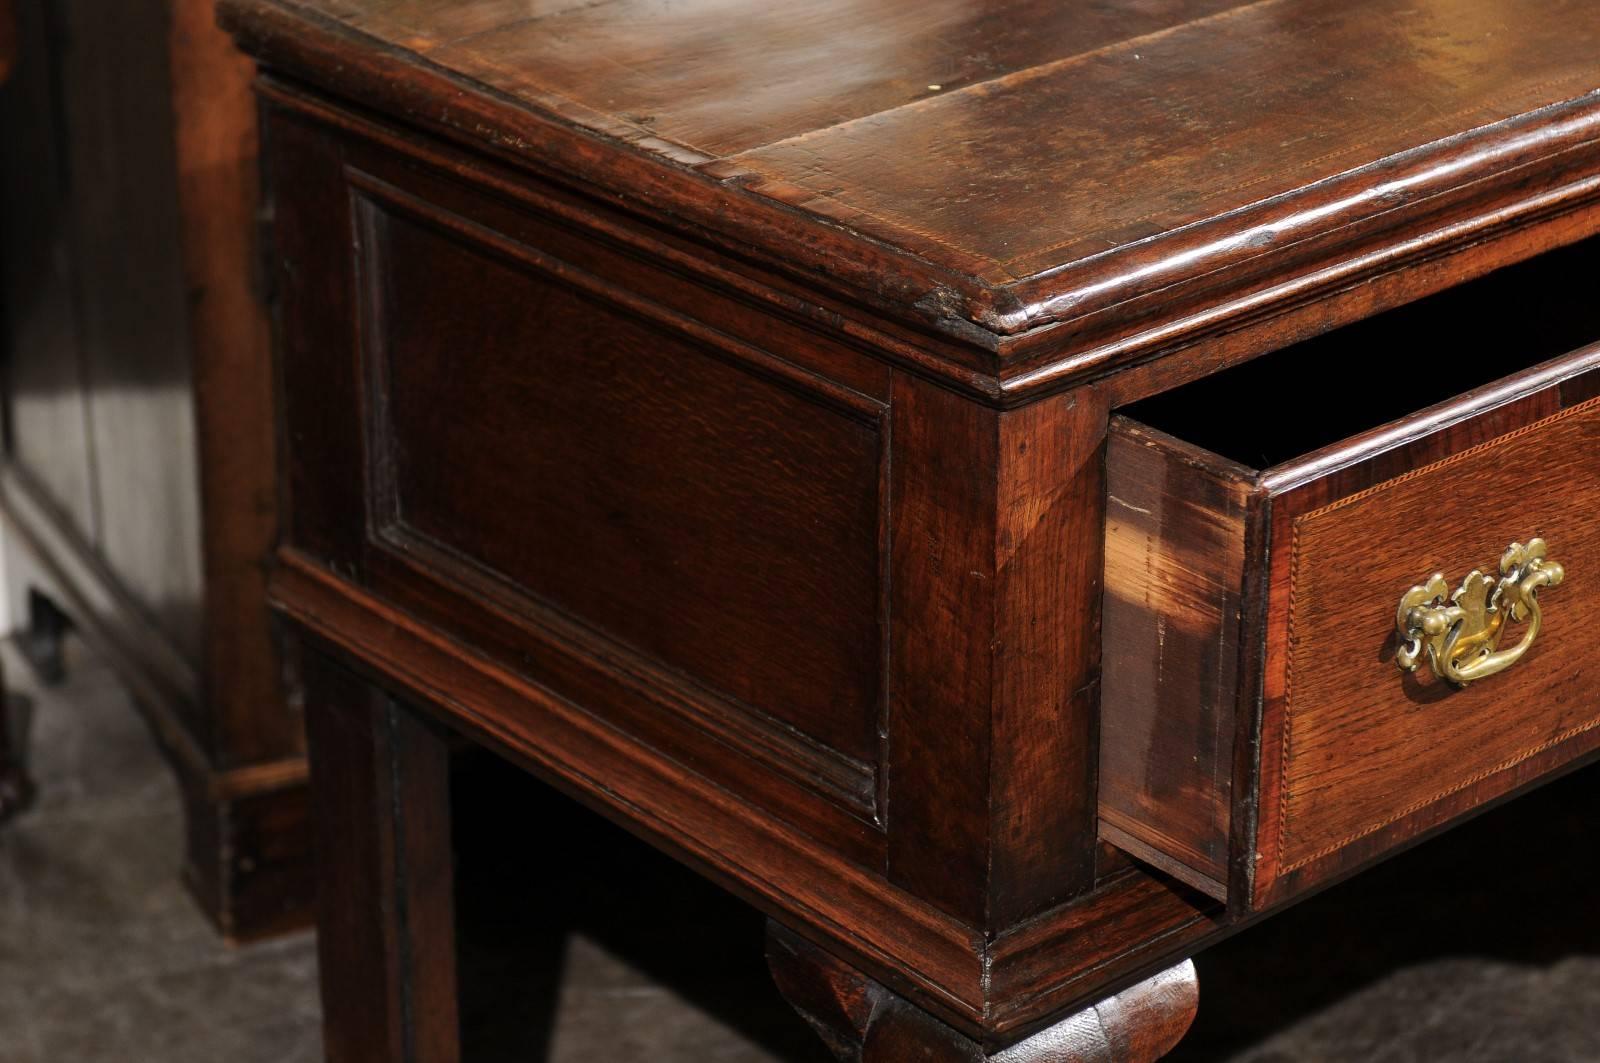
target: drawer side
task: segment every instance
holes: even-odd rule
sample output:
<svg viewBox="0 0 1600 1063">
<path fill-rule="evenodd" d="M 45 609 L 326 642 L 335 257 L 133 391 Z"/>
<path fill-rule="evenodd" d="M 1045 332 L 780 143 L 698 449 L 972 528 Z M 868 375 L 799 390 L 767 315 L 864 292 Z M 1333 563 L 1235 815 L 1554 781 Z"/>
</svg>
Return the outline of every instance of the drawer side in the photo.
<svg viewBox="0 0 1600 1063">
<path fill-rule="evenodd" d="M 1114 417 L 1108 441 L 1099 806 L 1101 837 L 1215 897 L 1225 900 L 1241 597 L 1245 559 L 1245 522 L 1252 484 L 1246 470 L 1126 419 Z"/>
</svg>

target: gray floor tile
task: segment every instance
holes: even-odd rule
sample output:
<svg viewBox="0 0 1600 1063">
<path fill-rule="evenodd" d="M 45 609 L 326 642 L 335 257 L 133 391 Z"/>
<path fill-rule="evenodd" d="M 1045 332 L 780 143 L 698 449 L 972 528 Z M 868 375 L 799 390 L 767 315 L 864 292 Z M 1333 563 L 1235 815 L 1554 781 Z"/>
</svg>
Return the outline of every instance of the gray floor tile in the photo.
<svg viewBox="0 0 1600 1063">
<path fill-rule="evenodd" d="M 38 805 L 0 830 L 0 1063 L 157 1063 L 228 1060 L 310 1063 L 320 1058 L 313 938 L 308 934 L 242 950 L 224 945 L 179 884 L 183 823 L 177 788 L 140 717 L 108 668 L 74 641 L 68 643 L 67 676 L 62 684 L 43 688 L 8 643 L 1 648 L 9 690 L 32 701 L 30 767 L 40 789 Z"/>
<path fill-rule="evenodd" d="M 547 1063 L 588 1063 L 601 1058 L 622 1061 L 703 1061 L 707 1063 L 776 1063 L 793 1057 L 774 1055 L 769 1048 L 730 1028 L 719 1018 L 584 935 L 574 933 L 567 941 Z M 808 1031 L 796 1029 L 801 1037 L 809 1036 Z M 771 992 L 768 987 L 757 985 L 759 991 Z M 809 1052 L 799 1058 L 814 1058 Z"/>
<path fill-rule="evenodd" d="M 147 728 L 113 673 L 85 650 L 79 641 L 68 639 L 65 651 L 67 670 L 62 684 L 44 689 L 8 641 L 0 650 L 10 695 L 27 701 L 30 730 L 30 771 L 39 785 L 38 802 L 30 815 L 93 818 L 104 812 L 120 813 L 138 810 L 178 814 L 179 796 L 175 782 L 163 766 Z"/>
<path fill-rule="evenodd" d="M 594 989 L 577 987 L 563 988 L 550 1047 L 549 1063 L 590 1063 L 598 1059 L 644 1063 L 658 1061 L 699 1061 L 703 1063 L 775 1063 L 777 1058 L 762 1046 L 748 1040 L 661 985 L 646 985 L 633 988 Z"/>
<path fill-rule="evenodd" d="M 0 1063 L 46 1063 L 47 1059 L 37 1035 L 28 1004 L 20 986 L 0 983 Z"/>
<path fill-rule="evenodd" d="M 1600 1025 L 1595 1009 L 1600 1005 L 1600 964 L 1589 958 L 1571 960 L 1548 969 L 1493 962 L 1476 958 L 1453 958 L 1399 970 L 1239 1056 L 1239 1063 L 1262 1063 L 1364 1060 L 1374 1063 L 1568 1063 L 1600 1059 Z"/>
<path fill-rule="evenodd" d="M 213 967 L 201 966 L 144 976 L 111 979 L 74 987 L 60 985 L 40 986 L 27 995 L 42 1058 L 90 1063 L 127 1063 L 131 1061 L 182 1063 L 314 1063 L 320 1058 L 319 1019 L 304 990 L 315 973 L 308 949 L 245 957 Z"/>
<path fill-rule="evenodd" d="M 12 908 L 10 925 L 0 925 L 0 934 L 9 944 L 0 954 L 0 981 L 21 981 L 46 969 L 56 981 L 75 986 L 121 977 L 161 973 L 208 964 L 224 946 L 178 884 L 181 827 L 174 814 L 155 812 L 114 813 L 108 810 L 95 817 L 48 815 L 24 817 L 8 827 L 4 844 L 6 860 L 19 883 L 20 909 Z"/>
</svg>

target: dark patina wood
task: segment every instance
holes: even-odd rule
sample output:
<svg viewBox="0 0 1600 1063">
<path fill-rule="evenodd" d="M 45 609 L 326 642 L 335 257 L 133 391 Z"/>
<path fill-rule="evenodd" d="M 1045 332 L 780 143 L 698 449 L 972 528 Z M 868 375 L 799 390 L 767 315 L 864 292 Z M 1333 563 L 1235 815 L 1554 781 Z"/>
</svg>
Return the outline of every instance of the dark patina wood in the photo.
<svg viewBox="0 0 1600 1063">
<path fill-rule="evenodd" d="M 1600 164 L 1592 48 L 1600 13 L 1574 1 L 1519 12 L 1482 0 L 1418 7 L 1389 0 L 907 6 L 820 0 L 728 16 L 691 4 L 528 5 L 497 0 L 224 0 L 222 20 L 261 61 L 275 222 L 288 512 L 271 598 L 349 692 L 318 709 L 349 730 L 316 756 L 320 773 L 362 772 L 393 723 L 365 706 L 397 703 L 511 759 L 687 862 L 773 916 L 779 985 L 846 1059 L 1154 1059 L 1180 1036 L 1195 1005 L 1186 957 L 1304 891 L 1582 758 L 1582 738 L 1461 784 L 1427 812 L 1323 797 L 1415 741 L 1408 716 L 1362 711 L 1339 683 L 1407 688 L 1376 645 L 1401 593 L 1432 570 L 1493 562 L 1444 520 L 1423 552 L 1408 537 L 1461 486 L 1434 465 L 1516 430 L 1506 453 L 1561 453 L 1565 477 L 1589 485 L 1591 452 L 1560 433 L 1586 431 L 1589 353 L 1530 368 L 1600 339 L 1581 267 L 1593 265 Z M 391 973 L 327 995 L 330 1044 L 383 1043 L 390 1059 L 452 1057 L 394 1034 L 394 1015 L 455 1005 L 449 979 L 400 979 L 408 934 L 434 955 L 450 904 L 436 838 L 410 833 L 403 822 L 349 820 L 366 845 L 405 833 L 407 856 L 348 856 L 325 898 L 332 966 Z M 1552 672 L 1553 649 L 1525 661 L 1524 680 L 1548 695 L 1517 726 L 1536 729 L 1583 703 L 1582 655 Z M 1286 657 L 1361 658 L 1290 700 L 1271 685 Z M 1404 476 L 1422 494 L 1395 512 L 1360 518 L 1346 498 Z M 1578 493 L 1545 518 L 1569 528 L 1580 566 L 1600 541 Z M 1475 537 L 1544 538 L 1474 495 Z M 1280 793 L 1294 803 L 1289 847 L 1256 860 Z M 1317 557 L 1297 580 L 1277 570 L 1295 517 Z M 431 929 L 404 928 L 369 902 L 397 890 Z M 1523 473 L 1499 456 L 1479 492 L 1504 496 Z M 1290 713 L 1307 759 L 1272 759 Z M 1359 612 L 1353 648 L 1335 630 L 1343 608 Z M 1294 395 L 1318 370 L 1331 373 L 1327 395 Z M 1290 640 L 1285 593 L 1306 606 Z"/>
<path fill-rule="evenodd" d="M 769 18 L 710 19 L 694 8 L 585 9 L 558 4 L 542 18 L 496 5 L 364 3 L 223 3 L 223 18 L 259 56 L 442 136 L 598 185 L 605 195 L 668 214 L 703 234 L 898 316 L 933 325 L 988 354 L 940 356 L 928 367 L 989 395 L 1016 397 L 1205 337 L 1252 325 L 1266 306 L 1335 297 L 1323 311 L 1358 317 L 1371 310 L 1335 298 L 1349 285 L 1457 251 L 1456 279 L 1532 253 L 1515 243 L 1477 244 L 1517 224 L 1545 234 L 1563 229 L 1555 215 L 1593 206 L 1600 142 L 1589 41 L 1600 15 L 1581 0 L 1529 12 L 1482 0 L 1421 8 L 1396 1 L 1163 5 L 1159 15 L 1023 3 L 969 25 L 965 6 L 949 15 L 837 1 L 789 5 Z M 826 110 L 794 125 L 792 77 L 840 69 L 832 50 L 856 34 L 870 41 L 862 81 L 834 76 Z M 976 37 L 987 43 L 1011 24 L 1018 40 L 992 72 L 943 86 Z M 871 212 L 895 188 L 949 191 L 950 210 L 898 208 L 898 223 Z M 670 107 L 616 94 L 618 67 L 657 76 Z M 696 141 L 708 111 L 747 130 L 723 155 Z M 969 238 L 1032 250 L 1067 242 L 1035 263 L 999 249 L 1000 263 L 965 246 Z M 1086 115 L 1075 125 L 1038 91 L 1073 89 Z M 745 156 L 813 150 L 766 166 L 753 189 Z M 708 34 L 736 68 L 700 62 Z M 863 148 L 861 138 L 886 122 L 896 144 Z M 1106 227 L 1108 202 L 1143 222 Z M 1239 137 L 1239 150 L 1207 153 L 1214 135 Z M 1060 225 L 1063 203 L 1080 203 L 1082 224 Z M 1271 333 L 1252 336 L 1256 353 L 1280 345 Z M 597 26 L 575 49 L 572 23 Z M 753 96 L 750 89 L 776 79 L 786 90 Z M 1039 135 L 1044 129 L 1081 132 L 1059 142 Z M 533 76 L 556 79 L 544 90 L 527 85 Z"/>
<path fill-rule="evenodd" d="M 4 82 L 10 75 L 16 63 L 19 49 L 18 30 L 13 0 L 0 0 L 0 83 Z"/>
<path fill-rule="evenodd" d="M 1592 349 L 1296 461 L 1247 476 L 1224 458 L 1198 475 L 1172 475 L 1197 460 L 1195 449 L 1127 420 L 1113 421 L 1110 459 L 1134 478 L 1138 464 L 1154 462 L 1185 486 L 1228 479 L 1227 497 L 1213 508 L 1159 490 L 1137 495 L 1160 527 L 1111 523 L 1108 553 L 1133 576 L 1124 579 L 1107 564 L 1108 616 L 1122 618 L 1107 651 L 1132 677 L 1108 706 L 1102 746 L 1102 813 L 1112 839 L 1131 834 L 1145 854 L 1206 891 L 1226 898 L 1234 787 L 1234 739 L 1241 728 L 1260 757 L 1255 828 L 1244 903 L 1263 908 L 1595 749 L 1597 717 L 1582 681 L 1594 651 L 1580 640 L 1547 651 L 1550 639 L 1535 644 L 1513 680 L 1452 689 L 1425 669 L 1404 678 L 1395 666 L 1394 608 L 1401 592 L 1439 570 L 1457 584 L 1470 568 L 1490 572 L 1510 542 L 1550 534 L 1578 569 L 1600 561 L 1593 477 L 1600 410 L 1591 399 L 1600 352 Z M 1573 639 L 1588 611 L 1552 596 L 1555 630 Z M 1244 616 L 1244 570 L 1269 573 L 1262 610 Z M 1257 508 L 1272 533 L 1249 553 L 1249 525 Z M 1222 566 L 1218 573 L 1183 568 L 1194 550 Z M 1259 723 L 1241 693 L 1258 685 L 1265 703 Z M 1207 596 L 1193 607 L 1181 571 L 1201 582 Z M 1173 639 L 1155 654 L 1143 637 Z M 1261 675 L 1245 677 L 1252 656 Z"/>
<path fill-rule="evenodd" d="M 1489 572 L 1510 542 L 1555 533 L 1582 568 L 1595 542 L 1592 519 L 1594 351 L 1589 349 L 1528 370 L 1390 424 L 1333 442 L 1363 415 L 1345 406 L 1275 405 L 1252 389 L 1276 387 L 1268 362 L 1146 404 L 1112 421 L 1108 453 L 1106 652 L 1110 658 L 1102 729 L 1100 802 L 1103 835 L 1214 896 L 1259 908 L 1317 884 L 1593 750 L 1591 713 L 1582 694 L 1589 650 L 1575 645 L 1551 662 L 1536 645 L 1515 679 L 1452 691 L 1424 671 L 1403 680 L 1394 665 L 1393 609 L 1402 591 L 1440 570 L 1455 584 L 1473 567 Z M 1516 328 L 1476 322 L 1456 295 L 1415 305 L 1365 341 L 1377 345 L 1343 363 L 1355 377 L 1407 352 L 1408 337 L 1455 352 L 1448 375 L 1417 386 L 1449 392 L 1600 332 L 1594 304 L 1582 292 L 1599 248 L 1591 241 L 1460 290 L 1483 305 L 1530 298 L 1538 323 Z M 1209 416 L 1219 394 L 1264 411 L 1255 425 Z M 1229 457 L 1131 419 L 1136 415 L 1206 442 Z M 1582 604 L 1564 620 L 1568 639 L 1584 623 Z M 1507 687 L 1525 706 L 1506 719 Z M 1230 885 L 1230 864 L 1245 876 Z"/>
<path fill-rule="evenodd" d="M 304 657 L 307 727 L 312 739 L 316 847 L 319 879 L 318 953 L 324 1009 L 343 1018 L 324 1043 L 329 1063 L 353 1063 L 375 1059 L 413 1059 L 447 1063 L 458 1058 L 456 1030 L 452 851 L 450 843 L 449 748 L 443 731 L 316 653 Z"/>
</svg>

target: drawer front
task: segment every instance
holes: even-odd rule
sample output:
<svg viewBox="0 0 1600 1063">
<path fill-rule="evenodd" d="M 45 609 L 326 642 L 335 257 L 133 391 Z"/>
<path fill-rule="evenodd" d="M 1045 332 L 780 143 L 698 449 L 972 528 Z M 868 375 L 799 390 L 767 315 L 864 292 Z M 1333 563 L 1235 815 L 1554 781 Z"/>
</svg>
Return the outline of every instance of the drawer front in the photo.
<svg viewBox="0 0 1600 1063">
<path fill-rule="evenodd" d="M 1220 898 L 1257 909 L 1283 901 L 1584 757 L 1600 744 L 1600 644 L 1588 634 L 1600 620 L 1600 605 L 1585 590 L 1600 574 L 1600 354 L 1594 348 L 1544 365 L 1415 416 L 1265 471 L 1248 469 L 1129 420 L 1114 420 L 1108 455 L 1108 514 L 1100 803 L 1103 837 Z M 1509 666 L 1462 685 L 1436 675 L 1427 660 L 1410 672 L 1398 665 L 1397 609 L 1408 590 L 1440 572 L 1452 594 L 1473 569 L 1497 579 L 1508 546 L 1538 538 L 1566 578 L 1537 592 L 1541 629 L 1519 656 L 1528 618 L 1506 623 L 1497 644 Z M 1495 614 L 1473 611 L 1468 595 L 1462 631 L 1475 631 Z"/>
<path fill-rule="evenodd" d="M 1256 895 L 1259 902 L 1292 893 L 1539 777 L 1600 744 L 1600 643 L 1593 638 L 1600 604 L 1587 590 L 1600 575 L 1600 400 L 1585 398 L 1582 377 L 1446 428 L 1406 448 L 1372 457 L 1273 497 L 1271 582 L 1267 603 Z M 1396 609 L 1403 592 L 1441 572 L 1453 593 L 1474 568 L 1497 582 L 1503 551 L 1538 536 L 1569 577 L 1538 592 L 1542 627 L 1523 655 L 1502 671 L 1460 686 L 1436 675 L 1427 662 L 1407 673 L 1396 664 Z M 1507 651 L 1521 643 L 1528 625 L 1511 623 L 1498 644 Z M 1387 475 L 1399 460 L 1416 466 L 1398 475 Z M 1449 454 L 1424 463 L 1423 454 Z"/>
</svg>

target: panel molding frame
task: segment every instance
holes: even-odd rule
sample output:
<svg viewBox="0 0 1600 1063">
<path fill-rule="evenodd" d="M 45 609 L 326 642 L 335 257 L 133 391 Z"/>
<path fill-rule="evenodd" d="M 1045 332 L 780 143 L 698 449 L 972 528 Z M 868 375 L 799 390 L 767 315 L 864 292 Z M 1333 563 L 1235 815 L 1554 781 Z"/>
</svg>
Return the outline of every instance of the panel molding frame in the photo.
<svg viewBox="0 0 1600 1063">
<path fill-rule="evenodd" d="M 356 341 L 367 486 L 367 538 L 369 551 L 407 577 L 428 583 L 434 593 L 455 594 L 465 586 L 544 649 L 581 666 L 605 660 L 607 676 L 632 693 L 850 814 L 881 840 L 884 830 L 884 742 L 879 739 L 876 763 L 865 762 L 833 748 L 749 702 L 694 679 L 639 648 L 590 624 L 405 521 L 401 510 L 388 405 L 389 381 L 378 277 L 369 265 L 384 260 L 384 221 L 394 217 L 419 226 L 473 253 L 576 293 L 580 297 L 673 334 L 704 355 L 872 431 L 876 439 L 876 619 L 882 642 L 873 710 L 882 736 L 888 709 L 889 578 L 891 421 L 888 402 L 841 384 L 458 213 L 429 202 L 347 160 L 343 168 L 350 208 Z M 560 219 L 553 219 L 586 240 L 603 238 Z"/>
</svg>

